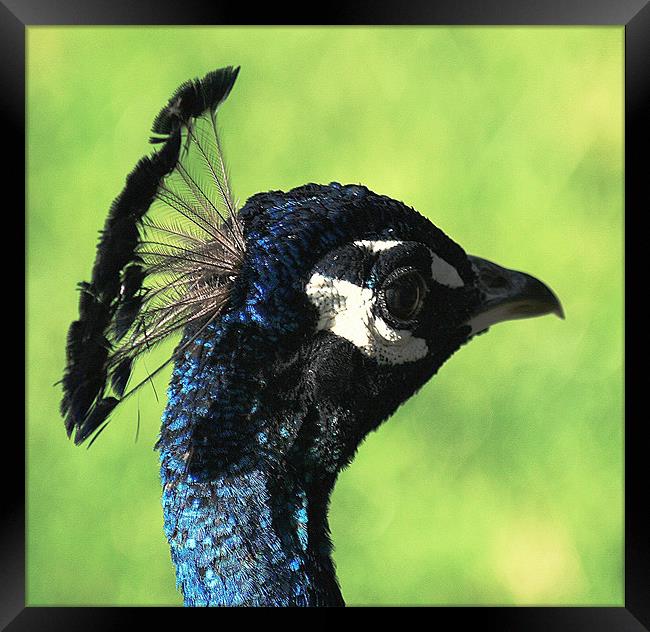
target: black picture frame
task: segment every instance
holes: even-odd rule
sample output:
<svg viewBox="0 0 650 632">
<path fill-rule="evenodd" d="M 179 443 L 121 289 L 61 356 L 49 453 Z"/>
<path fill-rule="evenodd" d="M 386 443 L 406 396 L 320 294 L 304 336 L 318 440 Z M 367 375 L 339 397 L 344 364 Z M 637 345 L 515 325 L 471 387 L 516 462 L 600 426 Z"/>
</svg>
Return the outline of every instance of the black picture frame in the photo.
<svg viewBox="0 0 650 632">
<path fill-rule="evenodd" d="M 625 605 L 620 607 L 439 607 L 426 613 L 427 624 L 435 626 L 449 620 L 455 627 L 491 627 L 502 630 L 544 630 L 635 631 L 650 630 L 650 530 L 645 510 L 646 445 L 642 438 L 645 418 L 634 406 L 641 380 L 648 378 L 640 363 L 635 371 L 642 349 L 638 319 L 633 316 L 641 311 L 634 281 L 645 267 L 637 264 L 641 233 L 635 226 L 644 198 L 642 191 L 648 168 L 643 156 L 648 142 L 648 105 L 650 97 L 650 0 L 460 0 L 445 2 L 359 2 L 346 7 L 329 5 L 317 15 L 308 15 L 304 7 L 292 7 L 288 13 L 273 4 L 258 7 L 194 0 L 173 3 L 166 0 L 57 0 L 1 0 L 0 5 L 0 32 L 2 87 L 1 100 L 5 133 L 9 136 L 5 185 L 16 189 L 16 200 L 24 199 L 25 191 L 19 171 L 25 167 L 25 27 L 37 25 L 218 24 L 244 24 L 252 18 L 256 24 L 319 24 L 574 25 L 625 25 L 625 288 L 626 333 L 625 350 Z M 156 613 L 148 608 L 77 608 L 25 607 L 25 535 L 24 450 L 24 427 L 15 421 L 16 415 L 6 410 L 2 444 L 5 467 L 2 506 L 4 516 L 0 528 L 0 627 L 10 630 L 114 629 L 119 625 L 155 624 L 155 616 L 171 617 L 174 610 Z M 5 292 L 8 297 L 18 297 L 19 275 L 12 271 L 15 265 L 7 256 Z M 5 202 L 4 222 L 11 222 L 19 202 Z M 18 393 L 21 373 L 14 371 L 15 385 L 7 381 L 4 387 Z M 16 219 L 16 232 L 25 236 L 24 223 Z M 6 223 L 6 244 L 15 233 Z M 18 336 L 6 327 L 5 336 L 16 340 Z M 21 329 L 20 316 L 13 326 Z M 16 456 L 16 462 L 10 466 L 10 456 Z"/>
</svg>

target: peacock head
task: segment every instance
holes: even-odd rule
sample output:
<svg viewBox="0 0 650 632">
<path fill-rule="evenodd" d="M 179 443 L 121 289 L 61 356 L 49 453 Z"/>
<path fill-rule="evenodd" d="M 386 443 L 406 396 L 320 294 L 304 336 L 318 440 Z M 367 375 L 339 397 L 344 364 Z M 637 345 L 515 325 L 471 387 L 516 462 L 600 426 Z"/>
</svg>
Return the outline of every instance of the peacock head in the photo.
<svg viewBox="0 0 650 632">
<path fill-rule="evenodd" d="M 275 191 L 253 195 L 240 210 L 232 195 L 217 130 L 216 112 L 236 81 L 238 68 L 227 67 L 181 85 L 154 121 L 152 142 L 162 148 L 139 162 L 112 206 L 104 228 L 90 283 L 81 283 L 80 316 L 69 328 L 62 406 L 68 432 L 78 444 L 102 432 L 114 407 L 145 384 L 150 376 L 127 389 L 135 362 L 156 344 L 183 330 L 183 339 L 170 358 L 176 365 L 160 441 L 181 458 L 188 466 L 213 474 L 240 461 L 270 459 L 275 472 L 288 463 L 304 472 L 333 474 L 350 461 L 360 441 L 428 380 L 459 347 L 497 322 L 563 311 L 555 295 L 539 280 L 469 255 L 424 216 L 400 202 L 357 185 L 306 185 L 287 192 Z"/>
<path fill-rule="evenodd" d="M 259 372 L 267 394 L 267 409 L 299 411 L 300 428 L 276 421 L 263 430 L 264 442 L 315 474 L 333 474 L 350 461 L 364 436 L 377 427 L 441 368 L 442 364 L 462 345 L 497 322 L 552 313 L 562 316 L 562 307 L 550 288 L 535 278 L 469 255 L 422 214 L 391 198 L 376 194 L 362 186 L 333 183 L 325 185 L 310 184 L 290 191 L 259 194 L 249 200 L 239 214 L 245 245 L 241 265 L 231 287 L 221 326 L 235 336 L 237 349 L 251 348 L 250 371 Z"/>
</svg>

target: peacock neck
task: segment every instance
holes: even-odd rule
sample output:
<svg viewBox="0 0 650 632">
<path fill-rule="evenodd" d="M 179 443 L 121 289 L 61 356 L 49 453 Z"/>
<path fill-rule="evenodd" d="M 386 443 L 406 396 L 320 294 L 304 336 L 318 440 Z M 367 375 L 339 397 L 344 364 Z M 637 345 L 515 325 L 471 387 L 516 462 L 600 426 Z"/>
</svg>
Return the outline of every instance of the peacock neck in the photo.
<svg viewBox="0 0 650 632">
<path fill-rule="evenodd" d="M 250 367 L 243 366 L 231 355 L 215 352 L 212 340 L 200 340 L 175 366 L 159 442 L 165 530 L 186 606 L 252 605 L 256 606 L 343 605 L 332 560 L 326 509 L 335 478 L 314 480 L 288 461 L 286 445 L 297 443 L 307 410 L 293 404 L 278 409 L 277 391 L 269 387 L 258 373 L 254 378 Z M 284 402 L 301 401 L 295 397 L 281 397 Z M 267 429 L 280 427 L 280 431 L 272 433 Z M 271 393 L 273 402 L 264 393 Z"/>
<path fill-rule="evenodd" d="M 177 581 L 183 592 L 186 606 L 250 605 L 257 606 L 342 605 L 342 598 L 335 579 L 324 513 L 307 491 L 298 487 L 277 489 L 269 472 L 255 469 L 214 480 L 201 480 L 190 474 L 172 490 L 166 490 L 164 496 L 165 526 L 177 572 Z"/>
</svg>

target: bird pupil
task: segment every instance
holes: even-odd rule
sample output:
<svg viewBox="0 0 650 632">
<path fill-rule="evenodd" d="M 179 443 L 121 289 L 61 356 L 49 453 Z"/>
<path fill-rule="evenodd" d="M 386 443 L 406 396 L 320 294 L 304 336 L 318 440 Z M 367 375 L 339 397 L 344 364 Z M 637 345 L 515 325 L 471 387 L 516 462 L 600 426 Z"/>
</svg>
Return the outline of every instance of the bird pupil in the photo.
<svg viewBox="0 0 650 632">
<path fill-rule="evenodd" d="M 410 320 L 415 316 L 421 307 L 422 299 L 424 294 L 423 281 L 419 273 L 415 271 L 411 271 L 402 275 L 395 279 L 385 288 L 384 292 L 386 307 L 390 314 L 397 319 L 405 321 Z"/>
</svg>

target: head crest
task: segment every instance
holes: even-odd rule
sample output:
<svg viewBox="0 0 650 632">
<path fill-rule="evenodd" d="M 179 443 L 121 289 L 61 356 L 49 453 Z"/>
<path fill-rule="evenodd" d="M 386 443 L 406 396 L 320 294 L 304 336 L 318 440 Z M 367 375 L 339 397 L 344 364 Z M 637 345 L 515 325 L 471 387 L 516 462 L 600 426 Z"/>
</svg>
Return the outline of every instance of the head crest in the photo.
<svg viewBox="0 0 650 632">
<path fill-rule="evenodd" d="M 157 152 L 140 160 L 127 178 L 125 187 L 112 204 L 98 246 L 91 281 L 80 283 L 79 318 L 69 327 L 61 409 L 69 437 L 75 430 L 75 443 L 81 443 L 94 433 L 99 434 L 115 406 L 141 386 L 144 381 L 126 391 L 134 360 L 170 335 L 189 325 L 196 336 L 220 313 L 229 296 L 229 290 L 243 260 L 244 242 L 241 224 L 237 217 L 237 205 L 232 195 L 217 127 L 216 110 L 228 96 L 240 68 L 226 67 L 181 85 L 153 122 L 151 143 L 163 145 Z M 156 372 L 165 366 L 190 341 L 185 341 Z"/>
</svg>

